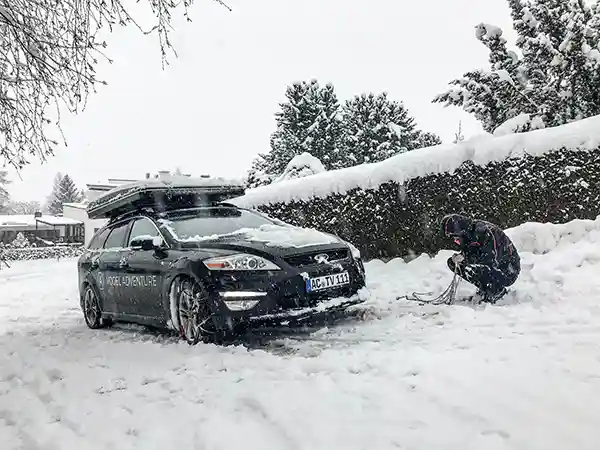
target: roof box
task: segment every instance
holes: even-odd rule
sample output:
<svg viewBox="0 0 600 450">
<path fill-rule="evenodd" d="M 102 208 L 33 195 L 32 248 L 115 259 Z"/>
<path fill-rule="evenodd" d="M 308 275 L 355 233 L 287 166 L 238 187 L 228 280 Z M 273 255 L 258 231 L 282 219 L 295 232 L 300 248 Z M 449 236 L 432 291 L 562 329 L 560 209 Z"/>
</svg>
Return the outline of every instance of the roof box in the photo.
<svg viewBox="0 0 600 450">
<path fill-rule="evenodd" d="M 174 177 L 168 180 L 145 180 L 116 187 L 89 203 L 87 210 L 89 219 L 111 219 L 129 213 L 148 208 L 158 212 L 201 206 L 209 206 L 245 194 L 244 186 L 240 182 L 216 178 L 201 178 Z"/>
</svg>

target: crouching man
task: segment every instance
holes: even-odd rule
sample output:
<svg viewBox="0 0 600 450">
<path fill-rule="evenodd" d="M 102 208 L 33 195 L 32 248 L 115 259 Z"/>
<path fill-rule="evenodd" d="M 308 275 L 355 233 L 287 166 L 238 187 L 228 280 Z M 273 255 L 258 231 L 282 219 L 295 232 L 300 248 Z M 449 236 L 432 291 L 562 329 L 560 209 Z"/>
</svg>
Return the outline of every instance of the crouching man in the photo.
<svg viewBox="0 0 600 450">
<path fill-rule="evenodd" d="M 515 283 L 520 273 L 520 257 L 511 240 L 498 226 L 485 221 L 472 219 L 458 214 L 452 214 L 444 217 L 441 223 L 441 227 L 445 236 L 452 239 L 460 252 L 448 259 L 448 266 L 453 272 L 457 269 L 459 275 L 464 279 L 479 288 L 473 301 L 495 303 L 507 293 L 507 287 Z"/>
</svg>

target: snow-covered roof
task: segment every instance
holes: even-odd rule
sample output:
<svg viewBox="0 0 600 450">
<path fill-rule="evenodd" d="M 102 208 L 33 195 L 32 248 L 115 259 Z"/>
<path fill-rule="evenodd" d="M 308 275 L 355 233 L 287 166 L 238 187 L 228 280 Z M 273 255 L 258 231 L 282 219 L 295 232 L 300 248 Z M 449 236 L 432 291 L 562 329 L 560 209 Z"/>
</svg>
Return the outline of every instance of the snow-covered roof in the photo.
<svg viewBox="0 0 600 450">
<path fill-rule="evenodd" d="M 597 149 L 600 145 L 600 115 L 561 126 L 523 133 L 496 137 L 490 135 L 471 139 L 458 144 L 446 144 L 410 151 L 377 163 L 365 164 L 345 169 L 334 170 L 298 179 L 288 180 L 271 185 L 247 190 L 245 195 L 229 201 L 243 207 L 253 207 L 273 203 L 287 203 L 294 200 L 302 201 L 317 197 L 325 197 L 333 193 L 343 194 L 355 188 L 375 189 L 384 183 L 392 181 L 402 183 L 414 178 L 437 173 L 452 172 L 459 168 L 461 164 L 469 160 L 478 165 L 485 165 L 493 161 L 499 161 L 528 154 L 538 156 L 564 147 L 572 151 Z"/>
<path fill-rule="evenodd" d="M 88 203 L 86 202 L 83 202 L 79 203 L 63 203 L 63 207 L 68 207 L 85 210 L 87 207 Z"/>
<path fill-rule="evenodd" d="M 77 225 L 83 222 L 74 219 L 49 215 L 43 215 L 37 218 L 32 214 L 30 215 L 0 215 L 0 227 L 7 228 L 22 226 L 36 226 L 36 221 L 42 224 L 53 226 L 68 225 Z"/>
</svg>

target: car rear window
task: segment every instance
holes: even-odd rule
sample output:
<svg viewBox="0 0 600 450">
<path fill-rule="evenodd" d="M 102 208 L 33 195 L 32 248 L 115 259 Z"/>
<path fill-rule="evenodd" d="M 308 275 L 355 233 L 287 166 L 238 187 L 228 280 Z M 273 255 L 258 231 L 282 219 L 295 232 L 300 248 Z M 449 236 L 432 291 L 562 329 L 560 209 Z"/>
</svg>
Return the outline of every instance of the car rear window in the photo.
<svg viewBox="0 0 600 450">
<path fill-rule="evenodd" d="M 163 221 L 168 228 L 177 240 L 183 240 L 192 239 L 196 237 L 202 237 L 232 233 L 244 228 L 258 228 L 263 225 L 272 225 L 274 222 L 265 217 L 246 210 L 226 209 L 208 209 L 201 211 L 194 215 L 189 215 L 169 217 L 167 221 Z"/>
<path fill-rule="evenodd" d="M 128 224 L 129 223 L 125 222 L 113 228 L 104 245 L 104 249 L 118 248 L 122 248 L 124 245 Z"/>
<path fill-rule="evenodd" d="M 103 245 L 110 231 L 111 230 L 107 228 L 102 231 L 94 236 L 90 242 L 88 246 L 88 249 L 93 250 L 102 248 Z"/>
</svg>

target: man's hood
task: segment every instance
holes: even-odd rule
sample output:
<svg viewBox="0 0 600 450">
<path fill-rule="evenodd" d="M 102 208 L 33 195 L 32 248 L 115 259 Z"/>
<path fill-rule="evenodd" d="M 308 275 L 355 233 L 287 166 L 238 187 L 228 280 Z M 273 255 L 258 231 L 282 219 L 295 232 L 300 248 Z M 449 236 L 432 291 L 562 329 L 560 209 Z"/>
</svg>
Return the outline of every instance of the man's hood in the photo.
<svg viewBox="0 0 600 450">
<path fill-rule="evenodd" d="M 466 231 L 473 227 L 473 222 L 470 218 L 463 215 L 457 214 L 448 214 L 442 219 L 441 224 L 442 232 L 444 236 L 453 235 L 462 235 Z"/>
</svg>

